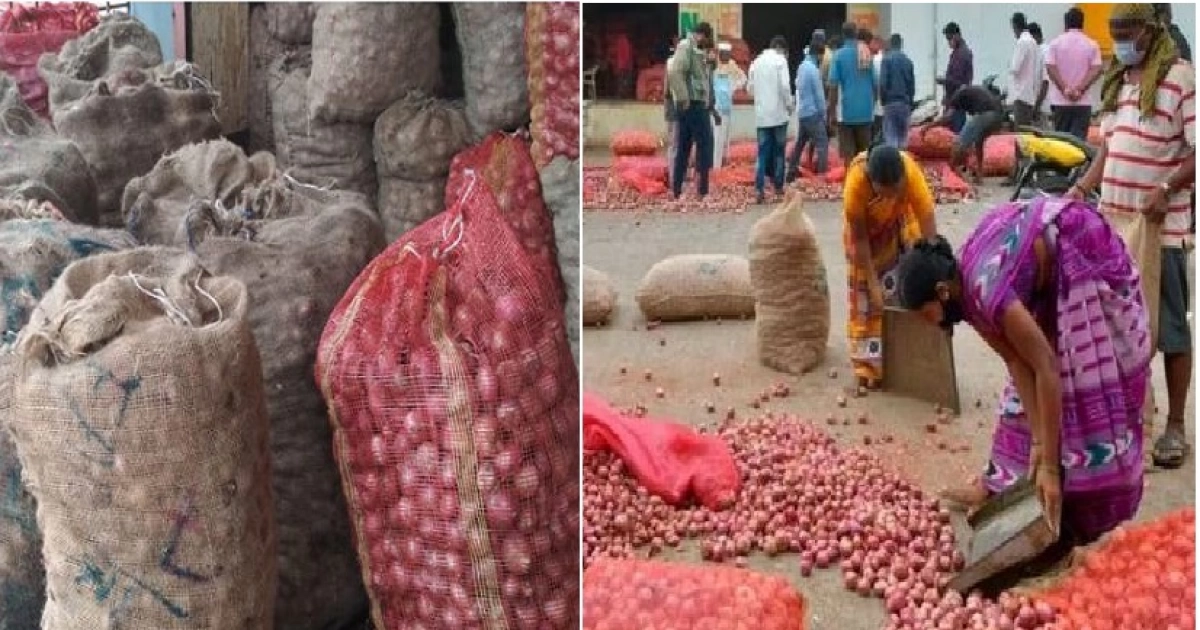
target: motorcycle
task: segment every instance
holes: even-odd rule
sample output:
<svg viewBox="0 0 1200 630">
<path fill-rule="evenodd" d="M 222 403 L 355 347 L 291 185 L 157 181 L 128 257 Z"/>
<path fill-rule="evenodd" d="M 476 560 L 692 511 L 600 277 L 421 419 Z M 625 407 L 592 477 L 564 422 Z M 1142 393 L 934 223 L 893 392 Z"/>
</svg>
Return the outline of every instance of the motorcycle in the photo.
<svg viewBox="0 0 1200 630">
<path fill-rule="evenodd" d="M 1023 126 L 1017 129 L 1016 139 L 1018 150 L 1018 174 L 1011 201 L 1024 200 L 1042 196 L 1059 196 L 1065 194 L 1087 171 L 1098 153 L 1098 149 L 1070 134 Z"/>
</svg>

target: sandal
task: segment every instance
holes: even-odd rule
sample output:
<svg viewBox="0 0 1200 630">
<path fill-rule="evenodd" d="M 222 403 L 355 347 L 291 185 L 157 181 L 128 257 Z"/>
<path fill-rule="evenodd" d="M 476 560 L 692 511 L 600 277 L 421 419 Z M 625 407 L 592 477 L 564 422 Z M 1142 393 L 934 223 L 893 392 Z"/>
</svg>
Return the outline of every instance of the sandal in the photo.
<svg viewBox="0 0 1200 630">
<path fill-rule="evenodd" d="M 1187 442 L 1183 427 L 1174 423 L 1169 423 L 1161 437 L 1155 442 L 1153 452 L 1153 461 L 1156 466 L 1167 469 L 1176 469 L 1182 466 L 1190 453 L 1190 446 Z"/>
</svg>

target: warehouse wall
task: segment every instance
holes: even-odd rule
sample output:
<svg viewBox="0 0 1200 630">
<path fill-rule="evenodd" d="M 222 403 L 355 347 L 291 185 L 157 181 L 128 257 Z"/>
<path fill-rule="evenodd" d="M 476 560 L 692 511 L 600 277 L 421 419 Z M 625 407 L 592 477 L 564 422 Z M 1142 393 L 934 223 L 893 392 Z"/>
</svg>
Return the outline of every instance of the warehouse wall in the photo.
<svg viewBox="0 0 1200 630">
<path fill-rule="evenodd" d="M 999 85 L 1007 86 L 1007 69 L 1015 43 L 1009 25 L 1011 15 L 1018 7 L 1012 4 L 959 4 L 939 3 L 897 4 L 890 5 L 890 19 L 883 23 L 904 37 L 907 51 L 915 66 L 918 98 L 934 94 L 934 77 L 944 71 L 950 54 L 940 30 L 949 22 L 957 22 L 974 53 L 976 82 L 993 73 L 1000 76 Z M 1069 3 L 1023 4 L 1019 7 L 1029 20 L 1040 24 L 1048 40 L 1062 33 L 1063 15 L 1073 5 Z M 1187 36 L 1195 37 L 1195 4 L 1173 3 L 1174 19 Z"/>
</svg>

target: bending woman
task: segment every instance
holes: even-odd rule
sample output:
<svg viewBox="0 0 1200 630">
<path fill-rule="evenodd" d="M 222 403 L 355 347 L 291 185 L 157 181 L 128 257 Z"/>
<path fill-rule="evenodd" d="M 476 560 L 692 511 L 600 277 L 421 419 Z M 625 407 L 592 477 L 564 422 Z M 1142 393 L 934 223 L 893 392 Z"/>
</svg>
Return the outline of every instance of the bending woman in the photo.
<svg viewBox="0 0 1200 630">
<path fill-rule="evenodd" d="M 1152 354 L 1148 317 L 1142 298 L 1139 275 L 1121 239 L 1095 209 L 1083 203 L 1066 199 L 1038 199 L 1028 203 L 1004 203 L 989 212 L 963 246 L 957 261 L 947 243 L 923 244 L 903 255 L 898 271 L 901 306 L 920 312 L 926 320 L 948 328 L 965 319 L 1005 361 L 1011 379 L 1003 395 L 989 461 L 981 483 L 951 498 L 974 507 L 1024 477 L 1030 477 L 1050 521 L 1061 524 L 1064 543 L 1087 544 L 1135 514 L 1143 494 L 1142 429 L 1140 418 Z"/>
<path fill-rule="evenodd" d="M 934 200 L 920 167 L 909 155 L 889 146 L 878 146 L 856 157 L 848 167 L 844 187 L 844 243 L 848 265 L 848 308 L 847 331 L 849 351 L 859 386 L 877 388 L 883 376 L 882 350 L 883 309 L 885 304 L 894 300 L 895 280 L 893 273 L 903 247 L 920 238 L 935 239 Z"/>
</svg>

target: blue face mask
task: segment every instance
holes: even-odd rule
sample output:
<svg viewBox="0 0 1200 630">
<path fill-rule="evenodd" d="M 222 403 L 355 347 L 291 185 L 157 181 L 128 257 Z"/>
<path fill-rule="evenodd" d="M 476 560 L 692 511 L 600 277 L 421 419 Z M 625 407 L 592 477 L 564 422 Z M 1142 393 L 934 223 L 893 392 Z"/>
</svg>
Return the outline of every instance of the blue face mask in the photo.
<svg viewBox="0 0 1200 630">
<path fill-rule="evenodd" d="M 1143 59 L 1146 52 L 1137 50 L 1136 39 L 1129 41 L 1117 41 L 1113 44 L 1114 55 L 1120 63 L 1126 66 L 1137 66 Z"/>
</svg>

